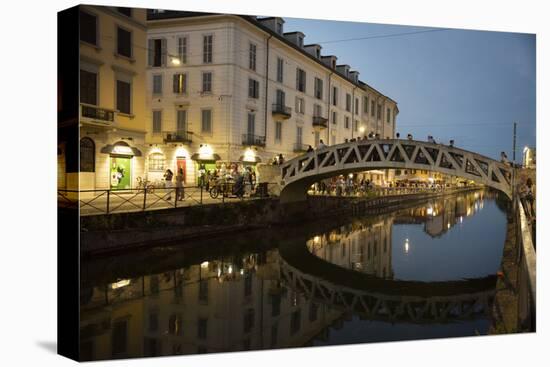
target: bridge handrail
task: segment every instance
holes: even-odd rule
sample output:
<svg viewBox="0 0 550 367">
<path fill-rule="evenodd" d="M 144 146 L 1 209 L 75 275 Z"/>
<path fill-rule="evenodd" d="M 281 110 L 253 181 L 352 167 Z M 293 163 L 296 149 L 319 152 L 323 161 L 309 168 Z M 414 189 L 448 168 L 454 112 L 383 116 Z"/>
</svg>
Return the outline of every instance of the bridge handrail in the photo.
<svg viewBox="0 0 550 367">
<path fill-rule="evenodd" d="M 527 284 L 528 297 L 527 304 L 521 305 L 522 300 L 520 296 L 520 304 L 518 308 L 518 318 L 528 323 L 533 323 L 533 318 L 536 314 L 536 252 L 534 244 L 530 225 L 524 208 L 520 198 L 516 196 L 515 200 L 517 227 L 518 255 L 517 260 L 519 266 L 518 283 L 522 277 Z M 535 330 L 535 325 L 530 325 L 531 330 Z M 520 284 L 519 288 L 520 292 L 522 288 Z"/>
</svg>

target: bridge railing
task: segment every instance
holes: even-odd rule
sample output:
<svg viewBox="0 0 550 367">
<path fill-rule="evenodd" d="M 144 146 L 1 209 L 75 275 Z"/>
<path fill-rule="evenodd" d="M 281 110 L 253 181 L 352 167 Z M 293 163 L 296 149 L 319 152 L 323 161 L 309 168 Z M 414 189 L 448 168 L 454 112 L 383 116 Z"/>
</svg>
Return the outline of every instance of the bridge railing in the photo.
<svg viewBox="0 0 550 367">
<path fill-rule="evenodd" d="M 536 249 L 534 245 L 530 222 L 520 198 L 516 197 L 514 204 L 514 209 L 516 217 L 516 241 L 518 249 L 516 260 L 518 267 L 517 287 L 518 291 L 518 324 L 522 330 L 532 331 L 536 331 Z"/>
<path fill-rule="evenodd" d="M 404 195 L 422 193 L 438 193 L 450 191 L 466 187 L 446 187 L 442 186 L 438 187 L 377 187 L 365 189 L 358 187 L 354 187 L 350 189 L 342 188 L 339 193 L 336 187 L 327 187 L 324 191 L 318 186 L 312 186 L 314 187 L 307 192 L 311 195 L 332 196 L 351 196 L 355 197 L 370 196 L 381 196 Z M 470 188 L 474 188 L 477 186 L 467 186 Z"/>
<path fill-rule="evenodd" d="M 146 188 L 83 190 L 72 190 L 58 189 L 58 206 L 80 210 L 80 215 L 94 215 L 155 210 L 192 206 L 226 203 L 230 202 L 260 199 L 275 196 L 275 188 L 279 185 L 272 183 L 260 183 L 253 188 L 249 185 L 244 185 L 243 196 L 238 196 L 233 193 L 233 184 L 206 188 L 206 186 L 185 186 L 180 195 L 176 187 L 166 188 Z"/>
</svg>

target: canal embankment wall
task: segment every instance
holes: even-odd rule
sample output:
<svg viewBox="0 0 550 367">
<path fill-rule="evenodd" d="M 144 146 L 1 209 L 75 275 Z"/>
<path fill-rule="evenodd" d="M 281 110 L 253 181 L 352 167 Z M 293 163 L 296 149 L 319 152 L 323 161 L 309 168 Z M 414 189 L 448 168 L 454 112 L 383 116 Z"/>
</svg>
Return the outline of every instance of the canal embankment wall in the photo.
<svg viewBox="0 0 550 367">
<path fill-rule="evenodd" d="M 234 233 L 270 227 L 299 225 L 324 219 L 337 218 L 345 218 L 355 215 L 376 215 L 407 207 L 430 199 L 479 189 L 477 188 L 462 188 L 448 191 L 419 193 L 404 195 L 392 195 L 371 198 L 316 196 L 311 196 L 304 202 L 289 204 L 280 204 L 278 198 L 271 198 L 219 204 L 204 205 L 153 211 L 110 214 L 106 215 L 82 216 L 80 220 L 80 249 L 83 256 L 106 254 L 128 251 L 157 246 L 170 241 L 178 241 L 182 243 L 220 236 L 229 236 Z"/>
</svg>

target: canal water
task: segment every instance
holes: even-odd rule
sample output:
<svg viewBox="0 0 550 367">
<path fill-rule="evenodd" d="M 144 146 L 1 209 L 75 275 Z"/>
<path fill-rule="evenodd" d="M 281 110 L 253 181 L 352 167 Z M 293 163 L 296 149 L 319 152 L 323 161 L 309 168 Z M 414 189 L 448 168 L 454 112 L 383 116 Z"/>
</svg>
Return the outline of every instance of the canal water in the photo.
<svg viewBox="0 0 550 367">
<path fill-rule="evenodd" d="M 506 233 L 506 212 L 494 193 L 475 191 L 432 200 L 390 213 L 315 223 L 230 235 L 224 240 L 203 241 L 189 244 L 160 246 L 148 251 L 110 258 L 102 258 L 84 261 L 81 267 L 81 358 L 87 360 L 219 352 L 466 336 L 487 334 L 490 324 L 489 314 Z"/>
</svg>

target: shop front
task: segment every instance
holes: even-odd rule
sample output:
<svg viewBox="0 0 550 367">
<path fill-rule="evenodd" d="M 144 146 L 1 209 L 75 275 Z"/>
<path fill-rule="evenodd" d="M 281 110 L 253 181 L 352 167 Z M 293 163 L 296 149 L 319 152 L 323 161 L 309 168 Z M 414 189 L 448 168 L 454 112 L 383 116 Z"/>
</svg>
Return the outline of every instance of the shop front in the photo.
<svg viewBox="0 0 550 367">
<path fill-rule="evenodd" d="M 212 147 L 207 144 L 202 144 L 199 149 L 198 152 L 192 155 L 191 158 L 195 163 L 196 173 L 195 171 L 196 183 L 199 186 L 206 184 L 206 178 L 208 174 L 212 174 L 219 168 L 216 163 L 221 159 L 219 155 L 214 153 Z M 181 163 L 187 164 L 185 163 L 182 161 Z"/>
<path fill-rule="evenodd" d="M 131 189 L 134 178 L 134 157 L 140 157 L 142 154 L 140 150 L 130 146 L 125 142 L 120 141 L 114 144 L 110 144 L 102 148 L 101 152 L 109 155 L 109 185 L 111 190 L 120 190 Z"/>
</svg>

